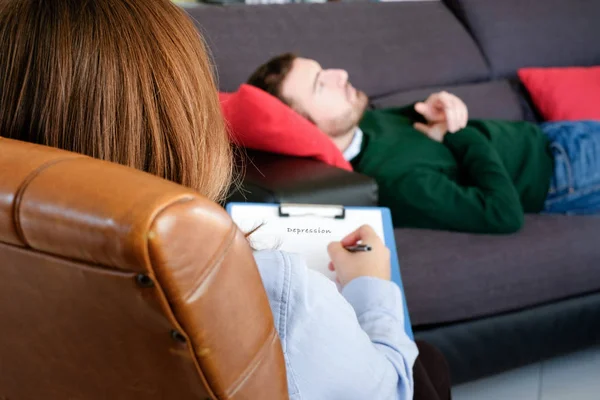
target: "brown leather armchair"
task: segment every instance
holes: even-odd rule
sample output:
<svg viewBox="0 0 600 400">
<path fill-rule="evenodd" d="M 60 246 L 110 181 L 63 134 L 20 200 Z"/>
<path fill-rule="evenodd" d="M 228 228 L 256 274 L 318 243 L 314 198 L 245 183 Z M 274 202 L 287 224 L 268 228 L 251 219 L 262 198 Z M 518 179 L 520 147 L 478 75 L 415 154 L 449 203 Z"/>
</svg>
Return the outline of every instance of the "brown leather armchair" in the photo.
<svg viewBox="0 0 600 400">
<path fill-rule="evenodd" d="M 0 400 L 138 399 L 288 399 L 284 360 L 268 302 L 248 243 L 222 208 L 184 187 L 129 168 L 56 149 L 0 138 Z"/>
</svg>

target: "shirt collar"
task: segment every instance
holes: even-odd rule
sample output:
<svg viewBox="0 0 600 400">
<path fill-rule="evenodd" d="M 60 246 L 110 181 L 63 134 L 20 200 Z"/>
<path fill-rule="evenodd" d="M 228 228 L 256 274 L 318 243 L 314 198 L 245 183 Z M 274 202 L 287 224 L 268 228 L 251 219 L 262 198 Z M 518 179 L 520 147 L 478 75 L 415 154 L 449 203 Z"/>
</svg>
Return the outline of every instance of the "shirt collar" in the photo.
<svg viewBox="0 0 600 400">
<path fill-rule="evenodd" d="M 348 161 L 350 161 L 359 155 L 362 146 L 363 138 L 363 132 L 358 126 L 355 131 L 353 139 L 348 147 L 343 153 L 344 158 Z"/>
</svg>

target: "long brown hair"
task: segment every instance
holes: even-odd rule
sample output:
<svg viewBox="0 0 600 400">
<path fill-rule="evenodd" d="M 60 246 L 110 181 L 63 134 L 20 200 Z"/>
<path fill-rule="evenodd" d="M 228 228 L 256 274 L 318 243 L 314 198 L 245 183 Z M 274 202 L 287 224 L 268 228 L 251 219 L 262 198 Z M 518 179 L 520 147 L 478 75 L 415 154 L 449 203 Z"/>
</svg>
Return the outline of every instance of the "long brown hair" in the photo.
<svg viewBox="0 0 600 400">
<path fill-rule="evenodd" d="M 0 136 L 56 147 L 133 167 L 193 188 L 213 200 L 220 200 L 228 187 L 232 176 L 232 154 L 220 108 L 212 67 L 203 40 L 191 21 L 180 9 L 168 0 L 0 0 Z"/>
</svg>

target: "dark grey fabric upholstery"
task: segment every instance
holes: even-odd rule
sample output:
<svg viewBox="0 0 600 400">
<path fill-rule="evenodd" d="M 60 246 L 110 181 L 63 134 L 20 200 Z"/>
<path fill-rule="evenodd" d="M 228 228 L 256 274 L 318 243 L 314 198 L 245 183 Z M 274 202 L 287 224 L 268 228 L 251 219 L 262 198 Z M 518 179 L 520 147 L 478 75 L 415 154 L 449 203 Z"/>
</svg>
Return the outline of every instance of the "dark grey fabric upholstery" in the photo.
<svg viewBox="0 0 600 400">
<path fill-rule="evenodd" d="M 600 290 L 600 217 L 577 217 L 538 215 L 527 215 L 524 230 L 517 234 L 505 236 L 480 235 L 409 229 L 396 229 L 395 233 L 403 280 L 413 325 L 436 324 L 490 316 L 500 313 L 517 310 Z"/>
<path fill-rule="evenodd" d="M 189 9 L 189 13 L 196 19 L 213 53 L 218 71 L 220 90 L 233 91 L 261 64 L 273 56 L 290 51 L 319 61 L 325 67 L 346 68 L 354 85 L 371 96 L 378 96 L 409 88 L 469 82 L 484 79 L 488 76 L 488 70 L 480 51 L 461 24 L 441 2 L 412 2 L 408 3 L 297 4 L 262 6 L 208 6 Z"/>
<path fill-rule="evenodd" d="M 453 385 L 495 374 L 503 371 L 600 344 L 600 292 L 598 292 L 532 308 L 528 308 L 496 316 L 492 318 L 483 318 L 426 329 L 415 329 L 415 337 L 426 341 L 434 345 L 445 355 L 451 370 Z M 507 396 L 506 400 L 519 400 L 521 399 Z M 580 400 L 575 395 L 572 400 Z"/>
<path fill-rule="evenodd" d="M 600 1 L 596 0 L 444 0 L 465 22 L 482 48 L 495 76 L 500 77 L 512 76 L 518 68 L 530 66 L 583 66 L 600 64 L 600 47 L 599 43 L 600 33 Z"/>
<path fill-rule="evenodd" d="M 501 81 L 487 82 L 474 84 L 453 86 L 439 86 L 394 93 L 390 95 L 372 100 L 372 104 L 377 108 L 393 107 L 400 106 L 423 100 L 430 94 L 438 91 L 445 90 L 454 94 L 461 98 L 466 104 L 469 110 L 469 118 L 483 119 L 528 120 L 524 112 L 520 95 L 514 89 L 512 84 L 505 80 Z"/>
</svg>

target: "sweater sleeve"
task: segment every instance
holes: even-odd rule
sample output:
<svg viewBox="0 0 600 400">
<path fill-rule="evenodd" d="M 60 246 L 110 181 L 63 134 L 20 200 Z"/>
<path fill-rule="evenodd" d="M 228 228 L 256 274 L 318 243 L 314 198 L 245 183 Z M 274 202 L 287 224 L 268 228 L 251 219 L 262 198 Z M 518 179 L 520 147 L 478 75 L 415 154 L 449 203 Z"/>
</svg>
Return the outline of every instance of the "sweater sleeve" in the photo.
<svg viewBox="0 0 600 400">
<path fill-rule="evenodd" d="M 411 125 L 416 122 L 427 123 L 426 119 L 419 113 L 415 109 L 416 102 L 406 106 L 395 108 L 383 109 L 378 111 L 386 113 L 390 113 L 394 114 L 399 115 L 408 119 Z"/>
<path fill-rule="evenodd" d="M 485 137 L 472 128 L 466 128 L 456 133 L 445 135 L 444 143 L 451 151 L 458 162 L 463 176 L 468 184 L 462 184 L 451 179 L 441 171 L 425 169 L 416 169 L 400 178 L 388 189 L 399 201 L 392 202 L 395 206 L 392 212 L 399 223 L 409 218 L 413 221 L 428 221 L 424 224 L 451 230 L 479 233 L 512 233 L 517 231 L 523 226 L 524 214 L 518 193 L 498 154 Z"/>
</svg>

